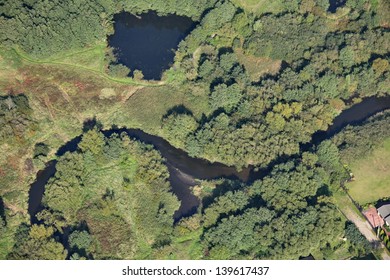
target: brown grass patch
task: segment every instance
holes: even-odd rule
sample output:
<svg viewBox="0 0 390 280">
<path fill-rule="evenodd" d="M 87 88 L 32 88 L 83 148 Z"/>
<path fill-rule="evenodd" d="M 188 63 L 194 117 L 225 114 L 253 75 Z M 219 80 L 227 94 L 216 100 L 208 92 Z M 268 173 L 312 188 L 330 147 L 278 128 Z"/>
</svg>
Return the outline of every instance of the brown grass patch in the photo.
<svg viewBox="0 0 390 280">
<path fill-rule="evenodd" d="M 236 51 L 240 63 L 243 64 L 252 81 L 257 81 L 263 76 L 268 75 L 266 74 L 274 75 L 278 73 L 280 69 L 281 65 L 281 60 L 273 60 L 269 58 L 265 57 L 256 57 L 252 55 L 244 54 L 241 48 Z"/>
</svg>

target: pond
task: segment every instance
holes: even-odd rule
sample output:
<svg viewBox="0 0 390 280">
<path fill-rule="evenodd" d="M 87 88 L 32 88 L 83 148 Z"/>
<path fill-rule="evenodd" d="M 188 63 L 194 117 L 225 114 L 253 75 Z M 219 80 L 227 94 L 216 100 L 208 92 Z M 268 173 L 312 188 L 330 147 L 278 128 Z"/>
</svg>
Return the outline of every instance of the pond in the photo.
<svg viewBox="0 0 390 280">
<path fill-rule="evenodd" d="M 173 191 L 181 201 L 181 205 L 174 215 L 175 222 L 181 218 L 189 216 L 195 213 L 200 203 L 197 197 L 193 195 L 190 188 L 197 184 L 196 179 L 214 179 L 222 177 L 236 179 L 249 183 L 266 175 L 269 170 L 256 170 L 251 166 L 238 172 L 234 167 L 230 167 L 220 163 L 212 163 L 203 159 L 192 158 L 184 151 L 171 146 L 167 141 L 160 137 L 148 134 L 138 129 L 112 129 L 114 130 L 104 131 L 105 136 L 109 136 L 113 133 L 120 133 L 125 132 L 130 136 L 148 144 L 152 144 L 162 155 L 166 159 L 166 163 L 170 174 L 169 178 Z M 356 125 L 379 112 L 390 108 L 390 96 L 378 98 L 374 97 L 366 98 L 361 102 L 342 112 L 339 116 L 335 118 L 333 125 L 326 131 L 319 131 L 313 135 L 312 142 L 307 145 L 303 145 L 303 149 L 309 149 L 312 144 L 316 144 L 331 137 L 349 124 Z M 29 196 L 29 211 L 32 221 L 36 221 L 34 217 L 37 212 L 42 209 L 41 202 L 45 186 L 50 177 L 54 175 L 55 171 L 55 160 L 48 164 L 46 169 L 38 173 L 36 182 L 31 185 Z M 68 151 L 73 152 L 77 150 L 77 145 L 80 141 L 82 137 L 78 136 L 59 149 L 57 155 L 61 155 Z"/>
<path fill-rule="evenodd" d="M 143 14 L 136 16 L 126 12 L 123 12 L 114 16 L 114 27 L 115 33 L 108 38 L 109 46 L 114 48 L 118 62 L 128 67 L 132 71 L 136 69 L 142 71 L 145 79 L 150 80 L 161 80 L 162 72 L 171 67 L 174 59 L 175 51 L 180 43 L 192 30 L 196 24 L 189 18 L 175 15 L 159 16 L 154 12 Z"/>
<path fill-rule="evenodd" d="M 337 9 L 337 8 L 341 7 L 345 5 L 347 0 L 329 0 L 329 5 L 328 12 L 335 13 Z"/>
</svg>

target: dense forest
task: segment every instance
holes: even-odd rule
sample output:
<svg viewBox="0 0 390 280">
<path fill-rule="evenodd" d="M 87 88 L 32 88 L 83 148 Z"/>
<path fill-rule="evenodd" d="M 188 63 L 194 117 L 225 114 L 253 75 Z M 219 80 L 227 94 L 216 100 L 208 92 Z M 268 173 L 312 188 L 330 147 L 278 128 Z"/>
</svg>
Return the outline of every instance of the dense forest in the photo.
<svg viewBox="0 0 390 280">
<path fill-rule="evenodd" d="M 352 96 L 364 97 L 374 95 L 388 94 L 389 85 L 389 68 L 390 34 L 388 28 L 381 28 L 376 14 L 371 11 L 360 10 L 357 4 L 349 13 L 356 15 L 344 26 L 340 23 L 337 30 L 333 27 L 323 28 L 331 24 L 328 18 L 314 15 L 323 11 L 322 6 L 314 7 L 313 13 L 290 13 L 279 15 L 264 15 L 253 23 L 247 14 L 237 12 L 232 4 L 226 3 L 206 15 L 199 27 L 183 42 L 180 50 L 183 57 L 181 63 L 186 72 L 190 84 L 209 96 L 209 102 L 212 113 L 199 120 L 199 126 L 180 144 L 192 155 L 237 166 L 259 165 L 264 166 L 282 155 L 289 156 L 298 153 L 300 143 L 309 142 L 313 133 L 318 130 L 324 130 Z M 281 63 L 277 74 L 253 78 L 248 70 L 250 65 L 263 57 L 268 57 Z M 200 45 L 207 43 L 208 47 L 201 47 L 199 62 L 195 63 L 190 55 Z M 230 44 L 221 49 L 214 47 L 221 42 L 212 42 L 218 39 Z M 212 38 L 211 33 L 222 34 L 220 39 Z M 167 126 L 166 135 L 169 135 L 171 126 Z M 241 52 L 246 55 L 242 58 Z"/>
<path fill-rule="evenodd" d="M 64 259 L 69 255 L 70 259 L 93 258 L 104 259 L 108 258 L 131 259 L 143 254 L 152 247 L 167 243 L 172 232 L 173 214 L 179 205 L 177 198 L 170 191 L 167 170 L 160 155 L 149 146 L 144 145 L 123 135 L 113 134 L 107 138 L 95 129 L 84 134 L 76 152 L 63 155 L 56 164 L 56 173 L 47 184 L 43 200 L 44 210 L 36 214 L 39 223 L 31 226 L 22 223 L 17 232 L 17 242 L 9 258 L 14 259 Z M 63 236 L 68 235 L 68 247 L 66 252 L 61 243 L 55 240 L 54 236 Z"/>
<path fill-rule="evenodd" d="M 310 142 L 315 132 L 327 129 L 341 112 L 368 97 L 388 96 L 390 87 L 390 3 L 385 0 L 349 0 L 332 12 L 327 0 L 281 0 L 255 5 L 249 0 L 192 1 L 106 0 L 93 1 L 79 0 L 53 1 L 24 0 L 10 1 L 0 0 L 0 174 L 0 259 L 298 259 L 312 254 L 321 259 L 358 258 L 371 253 L 373 247 L 341 212 L 338 198 L 344 194 L 341 186 L 351 178 L 347 164 L 373 151 L 377 143 L 389 138 L 389 111 L 384 111 L 358 125 L 348 126 L 331 138 L 314 145 Z M 122 11 L 138 15 L 152 10 L 161 16 L 172 14 L 190 17 L 197 25 L 178 46 L 171 68 L 163 73 L 161 81 L 145 81 L 140 73 L 133 78 L 127 76 L 130 70 L 116 62 L 113 51 L 107 44 L 107 36 L 114 33 L 113 16 Z M 181 202 L 172 189 L 168 164 L 155 147 L 121 133 L 106 133 L 119 127 L 138 128 L 163 138 L 192 157 L 241 169 L 248 168 L 262 175 L 250 180 L 240 180 L 234 177 L 197 180 L 192 190 L 201 203 L 194 214 L 173 220 Z M 55 162 L 55 172 L 46 183 L 39 213 L 28 213 L 29 187 L 49 162 Z M 61 154 L 59 148 L 78 135 L 81 139 L 74 151 Z M 88 119 L 99 120 L 101 125 L 88 126 Z M 101 68 L 91 68 L 97 61 L 102 62 Z M 102 46 L 102 53 L 94 52 Z"/>
<path fill-rule="evenodd" d="M 387 110 L 368 119 L 361 126 L 349 126 L 347 127 L 333 138 L 333 142 L 339 147 L 341 156 L 346 163 L 362 157 L 370 153 L 377 145 L 390 137 L 390 111 Z"/>
</svg>

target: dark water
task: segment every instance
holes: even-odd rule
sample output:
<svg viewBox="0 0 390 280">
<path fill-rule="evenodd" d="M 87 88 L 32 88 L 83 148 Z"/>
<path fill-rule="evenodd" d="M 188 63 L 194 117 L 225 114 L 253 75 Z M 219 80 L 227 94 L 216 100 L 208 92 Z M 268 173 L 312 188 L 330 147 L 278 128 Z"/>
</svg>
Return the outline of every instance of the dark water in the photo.
<svg viewBox="0 0 390 280">
<path fill-rule="evenodd" d="M 344 6 L 346 4 L 347 0 L 329 0 L 329 5 L 330 3 L 328 10 L 329 12 L 334 13 L 336 12 L 337 8 Z"/>
<path fill-rule="evenodd" d="M 6 223 L 5 210 L 4 203 L 2 197 L 0 197 L 0 216 Z"/>
<path fill-rule="evenodd" d="M 252 175 L 257 176 L 258 174 L 253 175 L 250 168 L 243 169 L 239 172 L 233 167 L 229 167 L 220 163 L 212 163 L 206 160 L 189 157 L 187 153 L 170 145 L 167 141 L 162 138 L 148 134 L 138 129 L 113 129 L 102 133 L 107 137 L 114 133 L 120 134 L 125 132 L 132 138 L 138 139 L 147 144 L 151 144 L 160 151 L 161 155 L 166 159 L 166 163 L 170 174 L 169 178 L 172 190 L 181 201 L 181 205 L 174 215 L 174 219 L 177 220 L 183 217 L 189 216 L 195 213 L 199 204 L 198 198 L 192 194 L 190 187 L 197 185 L 196 179 L 214 179 L 223 177 L 248 181 Z M 41 202 L 44 192 L 44 188 L 49 179 L 55 174 L 55 170 L 56 161 L 51 161 L 44 170 L 38 172 L 36 181 L 31 186 L 29 196 L 29 208 L 28 210 L 32 220 L 36 222 L 35 214 L 42 210 Z M 61 156 L 68 152 L 75 152 L 82 137 L 78 136 L 59 148 L 56 155 Z"/>
<path fill-rule="evenodd" d="M 376 98 L 378 97 L 370 97 L 365 99 L 361 102 L 344 111 L 338 116 L 334 119 L 333 124 L 329 127 L 327 131 L 319 131 L 314 134 L 312 138 L 312 143 L 317 144 L 324 140 L 329 138 L 333 136 L 339 132 L 348 125 L 357 125 L 361 123 L 368 118 L 386 109 L 390 109 L 390 96 Z"/>
<path fill-rule="evenodd" d="M 251 168 L 246 168 L 239 172 L 233 167 L 229 167 L 220 163 L 212 163 L 206 160 L 191 157 L 184 151 L 171 146 L 167 141 L 160 137 L 154 136 L 146 133 L 141 130 L 129 129 L 128 130 L 118 130 L 106 132 L 106 137 L 110 133 L 114 132 L 119 133 L 123 131 L 126 131 L 129 136 L 140 140 L 145 143 L 154 145 L 165 159 L 170 175 L 169 179 L 171 184 L 172 190 L 181 201 L 181 205 L 174 215 L 174 220 L 189 216 L 195 213 L 199 204 L 198 198 L 192 194 L 190 187 L 197 185 L 196 179 L 214 179 L 224 177 L 246 181 L 250 180 Z"/>
<path fill-rule="evenodd" d="M 31 185 L 29 193 L 28 207 L 28 211 L 30 215 L 31 220 L 32 224 L 37 222 L 35 215 L 36 214 L 43 209 L 41 202 L 45 190 L 45 186 L 49 180 L 56 172 L 55 166 L 57 165 L 55 160 L 47 163 L 45 169 L 38 172 L 36 181 Z"/>
<path fill-rule="evenodd" d="M 185 151 L 175 148 L 162 138 L 145 133 L 141 130 L 133 129 L 116 129 L 103 132 L 107 137 L 114 133 L 118 133 L 127 132 L 130 137 L 138 139 L 148 144 L 152 144 L 162 155 L 165 159 L 170 175 L 169 179 L 173 190 L 181 202 L 181 206 L 174 216 L 176 221 L 182 217 L 190 216 L 194 213 L 199 205 L 199 200 L 191 192 L 190 187 L 196 185 L 196 179 L 212 179 L 224 177 L 240 180 L 244 182 L 250 182 L 265 175 L 267 171 L 264 170 L 256 171 L 252 168 L 246 168 L 239 172 L 234 167 L 230 167 L 219 163 L 212 163 L 206 160 L 189 157 Z M 314 134 L 311 146 L 331 137 L 349 124 L 356 125 L 379 112 L 390 108 L 390 96 L 380 98 L 373 97 L 364 99 L 362 102 L 342 112 L 339 116 L 335 118 L 333 125 L 326 131 L 321 131 Z M 55 172 L 55 160 L 48 164 L 46 169 L 38 173 L 36 182 L 31 185 L 29 203 L 29 212 L 32 218 L 41 208 L 41 202 L 44 191 L 44 187 L 48 180 Z M 58 150 L 58 155 L 61 155 L 68 151 L 71 152 L 76 151 L 77 145 L 82 138 L 79 136 L 70 141 Z"/>
<path fill-rule="evenodd" d="M 174 52 L 179 44 L 190 32 L 194 28 L 195 24 L 190 18 L 175 15 L 163 16 L 159 16 L 154 12 L 142 14 L 138 17 L 126 12 L 123 12 L 114 16 L 114 25 L 115 33 L 108 38 L 109 46 L 116 48 L 116 55 L 118 62 L 125 65 L 132 70 L 138 69 L 142 71 L 145 79 L 151 80 L 152 79 L 156 80 L 161 79 L 162 71 L 169 69 L 173 62 L 174 56 Z"/>
</svg>

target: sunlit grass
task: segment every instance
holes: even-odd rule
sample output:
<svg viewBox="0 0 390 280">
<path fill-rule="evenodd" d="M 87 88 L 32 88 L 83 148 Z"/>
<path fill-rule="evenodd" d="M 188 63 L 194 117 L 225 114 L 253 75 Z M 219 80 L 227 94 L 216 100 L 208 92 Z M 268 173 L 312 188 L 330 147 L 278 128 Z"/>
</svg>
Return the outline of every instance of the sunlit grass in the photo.
<svg viewBox="0 0 390 280">
<path fill-rule="evenodd" d="M 390 197 L 390 139 L 388 139 L 369 155 L 353 163 L 350 167 L 355 177 L 354 181 L 348 184 L 349 191 L 351 195 L 356 201 L 362 205 L 375 202 L 381 199 Z"/>
<path fill-rule="evenodd" d="M 257 14 L 262 14 L 271 12 L 278 13 L 284 10 L 284 6 L 283 1 L 279 0 L 270 1 L 264 0 L 233 0 L 232 2 L 237 5 L 241 7 L 245 10 L 252 13 Z"/>
<path fill-rule="evenodd" d="M 41 59 L 37 59 L 30 56 L 19 48 L 14 46 L 13 50 L 16 55 L 25 62 L 33 64 L 60 66 L 87 71 L 99 76 L 104 79 L 123 84 L 150 86 L 160 86 L 166 83 L 162 81 L 136 81 L 129 77 L 120 78 L 111 76 L 106 73 L 104 60 L 105 52 L 105 45 L 98 45 L 96 46 L 82 50 L 65 52 L 49 58 Z"/>
</svg>

